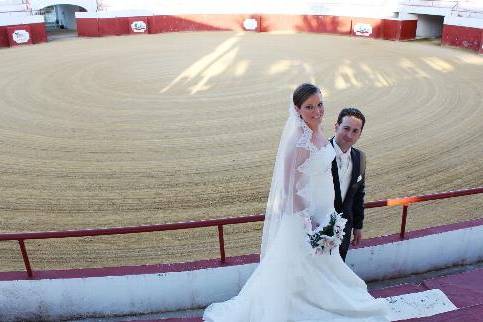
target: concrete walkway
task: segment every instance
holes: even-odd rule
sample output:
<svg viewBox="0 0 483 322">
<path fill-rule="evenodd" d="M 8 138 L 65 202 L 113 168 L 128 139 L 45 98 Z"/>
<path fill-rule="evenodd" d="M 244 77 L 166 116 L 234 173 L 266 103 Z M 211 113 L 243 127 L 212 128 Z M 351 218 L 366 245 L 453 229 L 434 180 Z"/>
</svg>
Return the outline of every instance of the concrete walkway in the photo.
<svg viewBox="0 0 483 322">
<path fill-rule="evenodd" d="M 406 294 L 438 289 L 442 291 L 457 308 L 457 310 L 427 317 L 409 319 L 400 321 L 436 322 L 443 321 L 483 321 L 483 261 L 477 264 L 453 267 L 441 270 L 395 279 L 368 283 L 368 288 L 373 296 L 378 297 L 395 297 Z M 201 317 L 203 310 L 193 310 L 133 316 L 85 319 L 79 320 L 71 320 L 78 322 L 142 322 L 151 321 L 174 322 L 197 322 L 202 321 Z"/>
</svg>

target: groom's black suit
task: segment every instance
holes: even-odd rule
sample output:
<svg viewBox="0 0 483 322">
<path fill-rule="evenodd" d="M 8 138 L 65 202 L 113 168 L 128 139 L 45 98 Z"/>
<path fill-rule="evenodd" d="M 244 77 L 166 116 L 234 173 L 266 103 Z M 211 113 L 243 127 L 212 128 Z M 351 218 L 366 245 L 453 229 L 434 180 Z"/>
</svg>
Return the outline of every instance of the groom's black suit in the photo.
<svg viewBox="0 0 483 322">
<path fill-rule="evenodd" d="M 339 213 L 343 213 L 342 217 L 348 220 L 344 230 L 345 233 L 343 241 L 339 249 L 341 256 L 344 262 L 349 248 L 351 237 L 352 229 L 362 229 L 363 225 L 364 213 L 365 178 L 365 154 L 361 151 L 353 147 L 351 149 L 352 170 L 350 183 L 344 201 L 342 202 L 337 162 L 336 157 L 332 163 L 332 173 L 335 193 L 334 206 L 335 210 Z M 334 145 L 333 138 L 329 142 Z"/>
</svg>

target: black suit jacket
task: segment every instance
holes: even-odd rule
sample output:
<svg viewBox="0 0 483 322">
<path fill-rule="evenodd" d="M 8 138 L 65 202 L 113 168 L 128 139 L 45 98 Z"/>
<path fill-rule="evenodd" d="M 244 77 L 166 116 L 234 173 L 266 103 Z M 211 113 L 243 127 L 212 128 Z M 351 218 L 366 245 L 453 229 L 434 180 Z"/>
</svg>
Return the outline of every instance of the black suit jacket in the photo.
<svg viewBox="0 0 483 322">
<path fill-rule="evenodd" d="M 332 171 L 335 194 L 334 205 L 335 211 L 344 213 L 342 217 L 348 220 L 346 227 L 349 227 L 362 230 L 364 217 L 364 208 L 365 182 L 365 154 L 361 151 L 353 147 L 351 149 L 352 169 L 351 180 L 343 203 L 342 200 L 338 172 L 337 161 L 335 158 L 332 163 Z M 334 145 L 333 138 L 329 142 Z M 359 181 L 356 180 L 360 177 Z"/>
</svg>

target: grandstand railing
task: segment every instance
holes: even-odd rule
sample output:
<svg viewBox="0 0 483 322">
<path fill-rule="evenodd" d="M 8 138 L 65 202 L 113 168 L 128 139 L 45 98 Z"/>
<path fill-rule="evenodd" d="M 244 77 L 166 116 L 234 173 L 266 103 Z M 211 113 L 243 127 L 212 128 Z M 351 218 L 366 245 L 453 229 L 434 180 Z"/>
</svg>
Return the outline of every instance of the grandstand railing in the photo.
<svg viewBox="0 0 483 322">
<path fill-rule="evenodd" d="M 461 13 L 476 13 L 478 14 L 483 12 L 483 5 L 480 0 L 466 0 L 464 1 L 458 0 L 404 0 L 399 2 L 399 6 L 422 7 L 430 7 L 442 9 L 450 9 L 452 14 Z"/>
<path fill-rule="evenodd" d="M 264 214 L 236 217 L 217 219 L 164 224 L 127 227 L 92 229 L 57 231 L 35 232 L 7 233 L 0 234 L 0 241 L 18 241 L 23 259 L 26 271 L 29 277 L 33 277 L 33 272 L 25 245 L 25 240 L 33 240 L 59 238 L 80 237 L 110 235 L 140 233 L 211 227 L 217 227 L 220 255 L 221 262 L 224 262 L 226 257 L 225 253 L 224 234 L 223 226 L 228 225 L 255 222 L 264 221 Z M 366 209 L 370 208 L 402 206 L 400 236 L 401 240 L 405 238 L 406 223 L 409 205 L 414 203 L 465 196 L 483 193 L 483 187 L 475 188 L 423 195 L 381 200 L 368 202 L 364 205 Z"/>
</svg>

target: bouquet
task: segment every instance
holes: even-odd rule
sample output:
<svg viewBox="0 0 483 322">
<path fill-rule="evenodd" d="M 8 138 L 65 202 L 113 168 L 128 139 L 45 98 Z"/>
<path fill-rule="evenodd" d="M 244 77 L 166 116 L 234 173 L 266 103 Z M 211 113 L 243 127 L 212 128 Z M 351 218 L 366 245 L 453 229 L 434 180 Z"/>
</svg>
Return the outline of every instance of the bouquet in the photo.
<svg viewBox="0 0 483 322">
<path fill-rule="evenodd" d="M 324 226 L 315 224 L 312 220 L 312 217 L 306 217 L 305 219 L 306 241 L 310 247 L 312 255 L 321 254 L 331 254 L 332 250 L 339 247 L 342 242 L 344 234 L 344 229 L 347 219 L 342 218 L 340 213 L 334 212 L 330 214 L 330 219 L 328 224 Z"/>
</svg>

